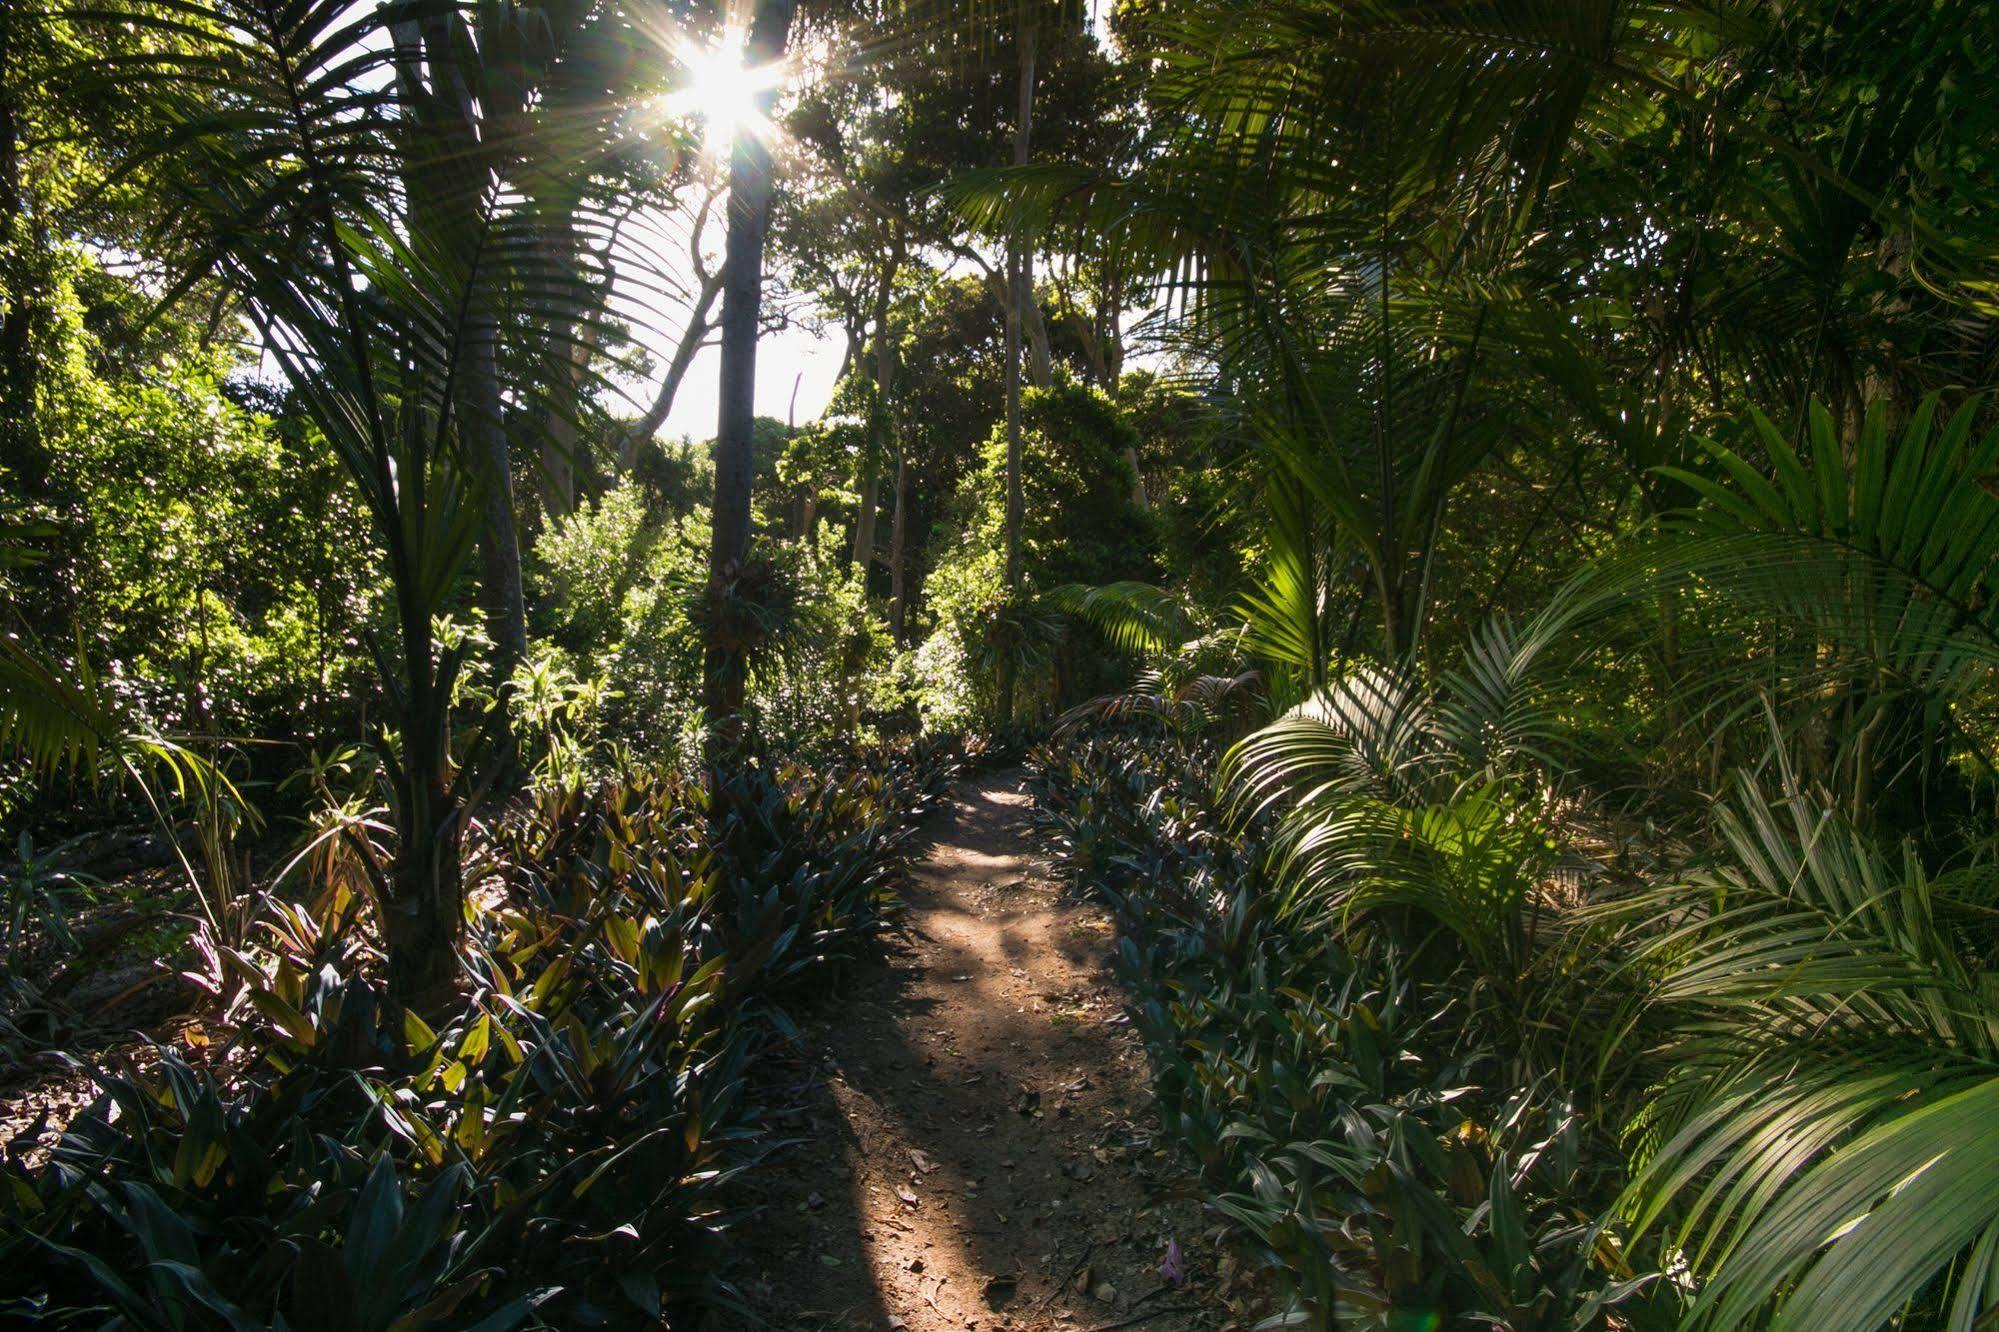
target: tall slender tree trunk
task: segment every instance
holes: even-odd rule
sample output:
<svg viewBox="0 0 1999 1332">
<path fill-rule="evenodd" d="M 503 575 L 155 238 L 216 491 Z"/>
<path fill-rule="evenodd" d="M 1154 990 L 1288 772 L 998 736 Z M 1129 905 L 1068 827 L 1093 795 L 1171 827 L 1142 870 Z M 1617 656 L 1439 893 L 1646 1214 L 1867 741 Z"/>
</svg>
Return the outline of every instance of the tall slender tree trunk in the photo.
<svg viewBox="0 0 1999 1332">
<path fill-rule="evenodd" d="M 1107 394 L 1114 394 L 1121 378 L 1122 364 L 1121 321 L 1122 284 L 1113 259 L 1089 323 L 1086 340 L 1089 348 L 1090 366 L 1098 387 Z M 1132 473 L 1132 502 L 1142 511 L 1151 509 L 1151 501 L 1144 483 L 1138 447 L 1128 445 L 1123 451 L 1124 459 Z"/>
<path fill-rule="evenodd" d="M 1031 249 L 1024 249 L 1022 255 L 1022 287 L 1021 306 L 1027 358 L 1027 379 L 1037 388 L 1045 390 L 1052 386 L 1052 355 L 1049 331 L 1037 300 L 1034 255 Z"/>
<path fill-rule="evenodd" d="M 1395 482 L 1395 391 L 1390 291 L 1391 255 L 1388 232 L 1390 185 L 1384 178 L 1379 259 L 1378 368 L 1375 434 L 1379 521 L 1381 526 L 1379 566 L 1384 649 L 1389 661 L 1399 660 L 1406 647 L 1405 611 L 1408 594 L 1404 556 L 1397 512 L 1398 493 Z"/>
<path fill-rule="evenodd" d="M 849 556 L 849 566 L 858 566 L 864 586 L 874 560 L 876 551 L 881 464 L 871 438 L 858 484 L 856 520 L 852 547 Z"/>
<path fill-rule="evenodd" d="M 908 511 L 910 496 L 910 470 L 906 446 L 897 452 L 894 488 L 894 502 L 889 561 L 892 635 L 898 644 L 905 642 L 908 617 L 908 580 L 907 557 L 908 535 Z"/>
<path fill-rule="evenodd" d="M 460 368 L 459 429 L 470 455 L 482 469 L 483 527 L 480 540 L 482 605 L 493 646 L 492 671 L 501 696 L 495 727 L 497 790 L 509 789 L 518 757 L 513 733 L 505 710 L 514 671 L 526 656 L 526 632 L 520 549 L 512 480 L 511 455 L 505 429 L 498 368 L 498 321 L 485 301 L 468 320 L 467 345 Z"/>
<path fill-rule="evenodd" d="M 797 525 L 789 534 L 793 540 L 805 539 L 807 532 L 805 521 L 810 486 L 795 486 L 794 491 L 794 503 L 788 506 L 792 522 Z M 787 453 L 798 434 L 796 423 L 797 398 L 802 384 L 803 371 L 795 372 L 793 388 L 789 398 L 786 421 L 786 441 Z"/>
<path fill-rule="evenodd" d="M 518 767 L 518 749 L 508 715 L 514 672 L 526 656 L 526 632 L 520 548 L 498 360 L 500 329 L 493 287 L 481 266 L 467 271 L 469 286 L 464 341 L 456 370 L 457 433 L 468 457 L 481 472 L 481 603 L 493 649 L 491 668 L 498 695 L 493 726 L 493 791 L 504 795 L 514 787 Z M 474 98 L 458 72 L 453 16 L 446 14 L 425 21 L 425 54 L 436 118 L 432 124 L 451 156 L 429 164 L 447 195 L 434 205 L 453 214 L 445 235 L 475 239 L 482 250 L 487 237 L 483 213 L 495 184 L 479 150 L 482 131 Z"/>
<path fill-rule="evenodd" d="M 41 442 L 36 399 L 37 378 L 31 330 L 34 295 L 30 260 L 30 220 L 22 182 L 19 106 L 23 28 L 28 20 L 28 7 L 8 5 L 0 9 L 0 465 L 10 474 L 15 495 L 31 500 L 40 499 L 48 481 L 50 461 Z"/>
<path fill-rule="evenodd" d="M 899 254 L 885 260 L 876 295 L 873 317 L 875 332 L 875 373 L 869 413 L 869 438 L 860 487 L 853 557 L 860 566 L 864 583 L 877 557 L 880 482 L 883 462 L 891 453 L 892 420 L 889 406 L 895 369 L 894 346 L 890 333 L 889 320 L 893 284 L 900 265 Z"/>
<path fill-rule="evenodd" d="M 772 162 L 769 148 L 754 133 L 741 132 L 732 148 L 722 287 L 721 342 L 709 595 L 716 611 L 747 559 L 750 541 L 756 358 L 765 248 L 772 188 Z M 711 728 L 710 758 L 718 763 L 741 739 L 746 663 L 721 614 L 713 614 L 705 647 L 704 702 Z M 757 67 L 781 59 L 797 0 L 758 0 L 745 45 L 745 58 Z M 774 89 L 758 94 L 760 109 L 767 113 L 776 98 Z"/>
<path fill-rule="evenodd" d="M 1009 300 L 1006 312 L 1004 340 L 1005 372 L 1005 426 L 1006 436 L 1004 541 L 1004 577 L 1008 593 L 1018 591 L 1022 573 L 1020 544 L 1024 504 L 1022 482 L 1023 449 L 1021 407 L 1021 322 L 1018 295 L 1021 268 L 1017 244 L 1010 243 L 1007 260 Z"/>
<path fill-rule="evenodd" d="M 1024 312 L 1032 295 L 1024 243 L 1018 235 L 1009 237 L 1007 251 L 1007 293 L 1005 329 L 1005 422 L 1007 446 L 1005 474 L 1004 555 L 1004 581 L 1009 600 L 1018 599 L 1022 583 L 1021 534 L 1024 507 L 1022 483 L 1023 449 L 1021 411 L 1021 355 Z M 1023 167 L 1030 160 L 1033 99 L 1039 22 L 1026 1 L 1023 5 L 1018 72 L 1018 106 L 1013 148 L 1014 165 Z M 1017 682 L 1016 653 L 1010 644 L 1000 657 L 998 685 L 999 723 L 1012 724 Z"/>
<path fill-rule="evenodd" d="M 498 362 L 500 328 L 492 285 L 481 267 L 493 177 L 481 153 L 477 107 L 456 68 L 462 34 L 453 15 L 441 14 L 396 23 L 393 32 L 397 80 L 411 117 L 412 156 L 405 170 L 412 225 L 450 264 L 466 310 L 450 385 L 409 384 L 412 401 L 451 390 L 437 408 L 450 414 L 462 454 L 478 477 L 482 509 L 480 594 L 494 648 L 493 669 L 502 686 L 501 716 L 495 729 L 490 786 L 504 790 L 517 767 L 511 732 L 505 723 L 505 689 L 526 645 L 520 564 Z M 402 755 L 394 777 L 396 825 L 400 844 L 380 912 L 391 996 L 399 1003 L 421 1005 L 452 984 L 458 967 L 455 946 L 464 918 L 462 839 L 466 808 L 451 774 L 451 690 L 439 671 L 440 656 L 419 575 L 406 554 L 392 566 L 405 673 L 398 718 Z"/>
<path fill-rule="evenodd" d="M 402 755 L 393 778 L 400 847 L 390 870 L 389 892 L 379 914 L 386 955 L 389 991 L 395 1003 L 421 1008 L 449 991 L 458 973 L 456 946 L 464 915 L 462 854 L 463 806 L 454 791 L 449 768 L 450 699 L 437 674 L 433 630 L 421 608 L 424 600 L 412 592 L 398 596 L 401 640 L 408 671 L 407 694 L 402 706 Z M 415 575 L 407 566 L 396 571 L 404 579 Z"/>
</svg>

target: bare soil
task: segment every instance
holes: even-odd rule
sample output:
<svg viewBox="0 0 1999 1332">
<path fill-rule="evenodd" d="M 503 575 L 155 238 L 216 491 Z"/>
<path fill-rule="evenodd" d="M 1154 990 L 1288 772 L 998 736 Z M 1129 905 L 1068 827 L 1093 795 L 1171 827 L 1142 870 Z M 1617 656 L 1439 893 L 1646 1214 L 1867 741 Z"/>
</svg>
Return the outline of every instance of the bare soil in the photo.
<svg viewBox="0 0 1999 1332">
<path fill-rule="evenodd" d="M 1152 1112 L 1145 1059 L 1111 969 L 1115 933 L 1103 909 L 1067 899 L 1030 858 L 1029 797 L 1018 771 L 966 782 L 932 824 L 930 851 L 913 872 L 906 943 L 887 972 L 818 1007 L 786 1077 L 793 1105 L 774 1130 L 800 1141 L 768 1169 L 751 1173 L 761 1214 L 738 1232 L 744 1327 L 915 1332 L 1137 1328 L 1166 1332 L 1221 1328 L 1230 1320 L 1216 1287 L 1212 1242 Z M 1173 1243 L 1186 1273 L 1165 1260 Z"/>
</svg>

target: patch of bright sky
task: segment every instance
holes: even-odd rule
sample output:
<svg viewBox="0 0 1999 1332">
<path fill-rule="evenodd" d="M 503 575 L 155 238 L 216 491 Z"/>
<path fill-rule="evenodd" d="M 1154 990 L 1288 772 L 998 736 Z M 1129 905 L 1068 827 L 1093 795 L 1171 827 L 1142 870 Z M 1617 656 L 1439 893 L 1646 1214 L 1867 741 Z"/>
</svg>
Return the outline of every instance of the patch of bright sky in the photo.
<svg viewBox="0 0 1999 1332">
<path fill-rule="evenodd" d="M 842 339 L 795 325 L 763 337 L 759 344 L 755 400 L 757 414 L 802 425 L 818 419 L 831 401 L 845 350 Z M 711 345 L 701 352 L 680 389 L 660 434 L 668 439 L 686 435 L 698 441 L 714 437 L 718 418 L 719 351 Z"/>
<path fill-rule="evenodd" d="M 652 382 L 623 384 L 630 401 L 607 405 L 619 415 L 638 414 L 650 401 L 685 327 L 697 276 L 692 250 L 698 245 L 704 266 L 719 271 L 724 208 L 718 201 L 700 237 L 688 236 L 698 201 L 680 200 L 675 207 L 651 210 L 636 220 L 626 243 L 635 253 L 619 260 L 619 291 L 612 300 L 655 365 Z M 760 415 L 801 425 L 820 419 L 830 404 L 847 350 L 840 332 L 811 318 L 809 311 L 793 310 L 797 317 L 759 340 L 754 409 Z M 726 151 L 728 120 L 741 118 L 746 101 L 744 88 L 730 88 L 727 72 L 705 67 L 720 50 L 706 56 L 678 41 L 667 46 L 688 68 L 694 86 L 674 103 L 671 111 L 709 121 L 703 147 L 711 156 Z M 659 433 L 664 438 L 712 439 L 717 425 L 720 356 L 711 339 L 693 361 Z M 792 76 L 825 76 L 813 53 L 793 57 Z M 766 272 L 765 302 L 783 298 L 773 274 Z M 947 271 L 961 264 L 938 255 Z M 774 144 L 782 172 L 784 144 Z M 1107 25 L 1098 25 L 1099 37 L 1110 40 Z"/>
<path fill-rule="evenodd" d="M 639 218 L 638 233 L 651 233 L 635 247 L 648 252 L 636 267 L 618 263 L 620 278 L 634 272 L 657 275 L 631 284 L 612 299 L 627 306 L 633 332 L 655 362 L 654 385 L 630 386 L 640 408 L 648 404 L 686 328 L 701 269 L 719 274 L 726 207 L 718 198 L 703 211 L 698 198 L 708 192 L 697 184 L 676 205 Z M 740 28 L 732 26 L 718 37 L 683 34 L 661 43 L 681 67 L 684 83 L 662 101 L 666 113 L 693 121 L 708 180 L 720 179 L 733 137 L 750 132 L 766 139 L 782 167 L 785 152 L 780 133 L 757 107 L 757 92 L 797 76 L 800 63 L 796 55 L 782 67 L 760 70 L 743 69 Z M 802 424 L 819 418 L 831 399 L 845 348 L 808 319 L 765 334 L 759 341 L 754 409 L 760 415 Z M 666 437 L 712 438 L 717 427 L 720 354 L 711 339 L 692 362 L 659 433 Z M 765 305 L 777 299 L 766 255 Z M 719 300 L 709 318 L 719 317 Z"/>
<path fill-rule="evenodd" d="M 718 195 L 702 216 L 703 185 L 692 183 L 672 205 L 646 208 L 626 221 L 615 253 L 612 310 L 653 364 L 647 381 L 620 377 L 604 405 L 614 415 L 634 418 L 650 406 L 687 326 L 703 270 L 712 275 L 720 271 L 727 195 Z M 838 330 L 826 330 L 782 290 L 779 274 L 766 273 L 765 307 L 781 304 L 794 314 L 784 327 L 765 333 L 759 342 L 755 401 L 757 414 L 804 425 L 819 418 L 831 400 L 846 348 Z M 658 435 L 706 441 L 715 435 L 718 415 L 719 351 L 712 331 L 681 383 Z M 711 321 L 720 317 L 719 296 L 708 313 Z M 690 234 L 697 221 L 702 224 L 699 237 Z"/>
</svg>

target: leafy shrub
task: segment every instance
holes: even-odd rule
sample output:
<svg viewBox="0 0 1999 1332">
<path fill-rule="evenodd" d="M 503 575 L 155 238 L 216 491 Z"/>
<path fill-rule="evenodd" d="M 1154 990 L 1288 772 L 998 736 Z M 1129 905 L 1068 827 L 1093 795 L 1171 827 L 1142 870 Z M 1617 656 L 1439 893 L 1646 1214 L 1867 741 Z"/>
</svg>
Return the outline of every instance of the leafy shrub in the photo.
<svg viewBox="0 0 1999 1332">
<path fill-rule="evenodd" d="M 1134 498 L 1135 479 L 1127 459 L 1141 441 L 1110 398 L 1061 374 L 1052 386 L 1023 394 L 1024 459 L 1023 593 L 1009 594 L 1004 574 L 1005 430 L 996 428 L 983 446 L 978 466 L 963 477 L 952 503 L 959 535 L 939 552 L 923 588 L 934 626 L 920 651 L 931 663 L 952 669 L 941 702 L 1003 726 L 1014 720 L 995 716 L 1002 663 L 1010 659 L 1016 676 L 1016 713 L 1063 707 L 1110 687 L 1117 677 L 1116 664 L 1068 650 L 1055 618 L 1036 607 L 1033 593 L 1064 584 L 1152 578 L 1158 571 L 1156 521 Z"/>
<path fill-rule="evenodd" d="M 334 892 L 325 911 L 278 903 L 264 922 L 262 947 L 222 958 L 246 985 L 243 1022 L 205 1069 L 166 1049 L 154 1069 L 89 1067 L 102 1095 L 70 1125 L 48 1163 L 30 1170 L 10 1146 L 0 1198 L 0 1312 L 52 1326 L 367 1328 L 657 1326 L 666 1308 L 719 1295 L 700 1253 L 726 1223 L 719 1187 L 768 1148 L 746 1099 L 745 1066 L 758 1045 L 785 1023 L 775 1001 L 866 952 L 895 921 L 904 846 L 914 819 L 941 790 L 955 760 L 945 747 L 908 744 L 868 753 L 869 771 L 743 770 L 716 794 L 672 771 L 644 770 L 588 790 L 549 788 L 496 829 L 475 860 L 477 909 L 460 954 L 464 983 L 440 1013 L 393 1013 L 351 893 Z"/>
<path fill-rule="evenodd" d="M 818 752 L 867 732 L 871 718 L 908 709 L 910 695 L 894 665 L 894 647 L 884 621 L 867 596 L 862 573 L 839 556 L 839 541 L 763 541 L 723 599 L 715 601 L 707 585 L 707 519 L 705 513 L 662 517 L 647 508 L 634 485 L 615 487 L 548 529 L 535 548 L 537 608 L 556 648 L 543 648 L 536 663 L 570 680 L 592 700 L 584 726 L 568 726 L 562 738 L 601 760 L 613 739 L 624 752 L 648 763 L 692 759 L 697 752 L 704 640 L 713 617 L 722 616 L 722 639 L 750 658 L 747 705 L 756 748 L 768 752 Z"/>
<path fill-rule="evenodd" d="M 1655 1285 L 1593 1221 L 1620 1182 L 1614 1152 L 1607 1166 L 1584 1120 L 1553 1085 L 1514 1086 L 1509 1062 L 1481 1043 L 1455 995 L 1469 982 L 1454 974 L 1436 982 L 1415 979 L 1400 947 L 1383 939 L 1352 949 L 1332 933 L 1303 931 L 1283 914 L 1267 872 L 1270 824 L 1227 825 L 1214 807 L 1207 763 L 1148 727 L 1096 733 L 1036 755 L 1044 819 L 1059 859 L 1080 885 L 1111 897 L 1123 922 L 1122 969 L 1137 992 L 1163 1118 L 1196 1162 L 1211 1206 L 1231 1223 L 1243 1248 L 1274 1276 L 1282 1309 L 1266 1326 L 1453 1326 L 1465 1321 L 1517 1329 L 1601 1326 L 1611 1305 L 1627 1324 L 1648 1316 Z"/>
<path fill-rule="evenodd" d="M 1773 1327 L 1974 1327 L 1989 1324 L 1999 1226 L 1999 1144 L 1992 1131 L 1999 1077 L 1992 866 L 1975 862 L 1941 874 L 1928 871 L 1913 846 L 1886 847 L 1785 772 L 1777 799 L 1741 773 L 1716 811 L 1720 855 L 1682 877 L 1598 909 L 1632 928 L 1624 943 L 1637 978 L 1605 1040 L 1605 1061 L 1637 1072 L 1625 1132 L 1639 1159 L 1624 1205 L 1701 1283 L 1687 1326 L 1733 1329 L 1768 1316 Z"/>
</svg>

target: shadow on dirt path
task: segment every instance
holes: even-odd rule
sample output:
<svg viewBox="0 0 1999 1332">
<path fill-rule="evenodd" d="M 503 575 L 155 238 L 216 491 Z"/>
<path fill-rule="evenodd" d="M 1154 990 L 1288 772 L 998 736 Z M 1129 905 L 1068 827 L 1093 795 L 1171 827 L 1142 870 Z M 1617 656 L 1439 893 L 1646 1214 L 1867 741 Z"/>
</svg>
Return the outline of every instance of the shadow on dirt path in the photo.
<svg viewBox="0 0 1999 1332">
<path fill-rule="evenodd" d="M 1103 910 L 1066 900 L 1030 860 L 1029 797 L 1018 771 L 965 782 L 928 830 L 933 844 L 912 875 L 908 947 L 854 995 L 831 1001 L 805 1025 L 804 1055 L 790 1074 L 796 1103 L 777 1132 L 802 1139 L 756 1182 L 762 1215 L 739 1230 L 740 1281 L 761 1327 L 811 1329 L 1010 1329 L 1014 1332 L 1122 1327 L 1174 1332 L 1221 1327 L 1225 1314 L 1203 1308 L 1198 1205 L 1186 1197 L 1151 1110 L 1145 1061 L 1111 971 L 1113 931 Z M 1188 1248 L 1189 1281 L 1169 1283 L 1160 1267 L 1170 1239 Z"/>
</svg>

